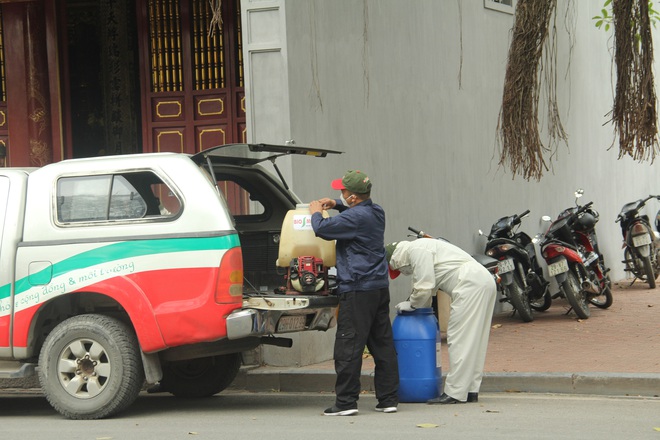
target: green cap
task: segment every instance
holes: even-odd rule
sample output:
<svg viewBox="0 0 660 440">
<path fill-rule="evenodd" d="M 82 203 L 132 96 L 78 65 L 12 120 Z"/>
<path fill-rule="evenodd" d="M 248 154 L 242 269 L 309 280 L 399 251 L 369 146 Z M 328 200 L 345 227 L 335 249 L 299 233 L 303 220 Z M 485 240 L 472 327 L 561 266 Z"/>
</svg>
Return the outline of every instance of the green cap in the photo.
<svg viewBox="0 0 660 440">
<path fill-rule="evenodd" d="M 386 255 L 386 259 L 388 263 L 388 265 L 390 261 L 393 253 L 398 243 L 399 242 L 392 242 L 394 243 L 387 244 L 385 247 Z"/>
<path fill-rule="evenodd" d="M 400 274 L 400 271 L 397 269 L 393 269 L 390 265 L 390 261 L 398 243 L 399 242 L 394 242 L 385 246 L 386 255 L 386 259 L 388 264 L 388 270 L 390 278 L 393 279 L 397 278 Z"/>
<path fill-rule="evenodd" d="M 364 173 L 358 170 L 350 170 L 340 179 L 336 179 L 332 181 L 331 186 L 333 189 L 338 190 L 346 189 L 357 194 L 362 194 L 369 193 L 371 190 L 372 184 L 368 176 Z"/>
</svg>

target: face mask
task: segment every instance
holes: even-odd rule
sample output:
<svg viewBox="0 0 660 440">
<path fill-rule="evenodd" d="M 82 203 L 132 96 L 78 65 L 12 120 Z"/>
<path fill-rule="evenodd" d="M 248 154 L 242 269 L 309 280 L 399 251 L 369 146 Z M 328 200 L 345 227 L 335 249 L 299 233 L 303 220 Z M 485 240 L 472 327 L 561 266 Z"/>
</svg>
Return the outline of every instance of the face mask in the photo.
<svg viewBox="0 0 660 440">
<path fill-rule="evenodd" d="M 345 206 L 350 207 L 350 203 L 344 198 L 343 193 L 341 196 L 340 194 L 340 199 Z M 351 195 L 348 198 L 350 199 L 354 197 L 355 196 Z"/>
</svg>

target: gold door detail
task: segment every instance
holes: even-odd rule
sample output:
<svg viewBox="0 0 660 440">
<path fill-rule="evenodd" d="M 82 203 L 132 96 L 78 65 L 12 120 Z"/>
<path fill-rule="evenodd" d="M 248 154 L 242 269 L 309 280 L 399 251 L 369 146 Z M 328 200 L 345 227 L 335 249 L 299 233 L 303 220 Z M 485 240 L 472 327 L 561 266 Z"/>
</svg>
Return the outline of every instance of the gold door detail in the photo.
<svg viewBox="0 0 660 440">
<path fill-rule="evenodd" d="M 240 0 L 211 1 L 207 0 L 139 0 L 145 17 L 140 24 L 143 91 L 143 136 L 145 140 L 144 151 L 180 151 L 194 153 L 221 143 L 245 141 L 245 118 L 240 27 Z M 222 7 L 222 21 L 218 19 L 216 7 Z"/>
</svg>

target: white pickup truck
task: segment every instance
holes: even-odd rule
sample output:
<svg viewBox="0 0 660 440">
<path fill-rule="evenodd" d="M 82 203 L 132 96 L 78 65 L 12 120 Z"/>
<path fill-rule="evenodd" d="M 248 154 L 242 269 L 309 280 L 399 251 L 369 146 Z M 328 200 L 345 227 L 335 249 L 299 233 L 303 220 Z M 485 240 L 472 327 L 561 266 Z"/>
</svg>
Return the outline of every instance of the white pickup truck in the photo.
<svg viewBox="0 0 660 440">
<path fill-rule="evenodd" d="M 284 346 L 291 340 L 273 335 L 292 331 L 325 330 L 333 326 L 337 298 L 331 294 L 292 295 L 277 289 L 284 281 L 275 264 L 282 221 L 299 200 L 280 179 L 259 164 L 265 160 L 274 164 L 278 156 L 292 154 L 319 156 L 337 152 L 258 144 L 233 144 L 206 150 L 194 156 L 171 153 L 143 154 L 67 160 L 36 169 L 0 168 L 0 378 L 19 378 L 37 374 L 49 403 L 67 419 L 95 419 L 111 416 L 131 405 L 146 384 L 155 384 L 177 396 L 191 397 L 217 394 L 232 383 L 241 366 L 241 353 L 266 342 Z"/>
</svg>

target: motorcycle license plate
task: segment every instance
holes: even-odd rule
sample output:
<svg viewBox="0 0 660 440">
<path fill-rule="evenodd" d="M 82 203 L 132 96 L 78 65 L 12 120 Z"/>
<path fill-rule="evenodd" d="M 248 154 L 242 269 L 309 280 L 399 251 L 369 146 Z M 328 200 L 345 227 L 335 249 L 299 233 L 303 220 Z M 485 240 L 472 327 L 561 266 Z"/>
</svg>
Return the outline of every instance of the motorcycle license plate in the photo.
<svg viewBox="0 0 660 440">
<path fill-rule="evenodd" d="M 498 273 L 501 274 L 507 273 L 513 271 L 515 267 L 514 262 L 512 259 L 506 259 L 498 262 Z"/>
<path fill-rule="evenodd" d="M 564 259 L 562 259 L 554 263 L 548 265 L 548 272 L 550 277 L 553 277 L 568 271 L 569 270 L 567 261 Z"/>
<path fill-rule="evenodd" d="M 286 332 L 299 331 L 305 328 L 306 321 L 306 317 L 303 315 L 296 315 L 294 316 L 285 316 L 280 318 L 277 328 L 277 332 Z"/>
<path fill-rule="evenodd" d="M 634 247 L 638 247 L 650 244 L 651 242 L 651 238 L 649 234 L 643 234 L 641 235 L 633 236 L 632 239 Z"/>
</svg>

